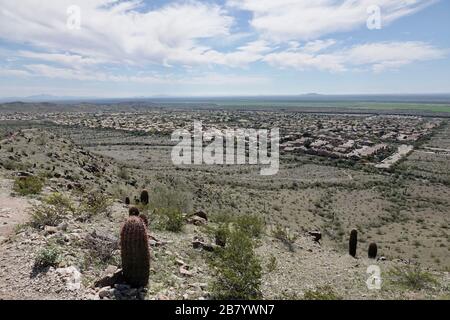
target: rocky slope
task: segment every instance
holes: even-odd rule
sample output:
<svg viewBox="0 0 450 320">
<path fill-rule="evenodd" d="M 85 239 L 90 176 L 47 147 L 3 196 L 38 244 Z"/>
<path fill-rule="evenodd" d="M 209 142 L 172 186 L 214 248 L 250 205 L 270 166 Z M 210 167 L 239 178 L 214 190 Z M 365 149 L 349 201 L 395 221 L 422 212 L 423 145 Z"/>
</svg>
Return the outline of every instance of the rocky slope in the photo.
<svg viewBox="0 0 450 320">
<path fill-rule="evenodd" d="M 148 288 L 136 290 L 122 284 L 108 285 L 108 276 L 112 276 L 120 266 L 120 252 L 118 245 L 120 225 L 128 215 L 128 207 L 114 190 L 119 186 L 133 198 L 143 186 L 135 181 L 132 174 L 124 178 L 119 167 L 110 159 L 89 153 L 68 141 L 38 130 L 27 130 L 9 134 L 0 143 L 0 258 L 0 299 L 207 299 L 211 298 L 209 285 L 213 277 L 208 261 L 212 253 L 197 246 L 197 239 L 209 243 L 213 242 L 208 228 L 215 226 L 215 219 L 184 219 L 184 229 L 178 233 L 163 231 L 151 223 L 149 238 L 151 257 L 150 283 Z M 273 236 L 273 232 L 267 227 L 262 237 L 256 241 L 256 253 L 260 259 L 263 270 L 261 290 L 265 299 L 300 299 L 304 298 L 353 299 L 449 299 L 449 273 L 428 270 L 428 274 L 436 280 L 419 289 L 414 289 L 391 280 L 388 272 L 395 267 L 408 267 L 408 261 L 371 260 L 366 258 L 365 248 L 359 248 L 357 259 L 322 245 L 306 234 L 297 234 L 288 244 Z M 55 191 L 72 202 L 75 207 L 80 208 L 94 189 L 107 194 L 114 201 L 108 205 L 108 210 L 87 219 L 80 219 L 79 215 L 69 214 L 56 226 L 34 227 L 28 224 L 30 220 L 30 207 L 43 204 Z M 33 175 L 45 178 L 44 188 L 39 195 L 22 196 L 12 189 L 17 176 Z M 367 269 L 371 265 L 380 266 L 383 282 L 381 290 L 368 290 L 366 283 L 368 278 Z M 58 259 L 54 266 L 42 268 L 36 264 L 37 258 L 51 245 L 58 253 Z"/>
</svg>

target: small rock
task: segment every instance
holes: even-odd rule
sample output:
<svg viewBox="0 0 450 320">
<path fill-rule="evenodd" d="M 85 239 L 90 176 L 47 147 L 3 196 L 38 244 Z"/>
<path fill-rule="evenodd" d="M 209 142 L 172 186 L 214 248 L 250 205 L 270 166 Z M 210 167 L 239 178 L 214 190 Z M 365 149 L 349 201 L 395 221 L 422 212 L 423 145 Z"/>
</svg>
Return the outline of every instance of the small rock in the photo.
<svg viewBox="0 0 450 320">
<path fill-rule="evenodd" d="M 45 234 L 47 235 L 54 234 L 58 232 L 58 228 L 53 226 L 45 226 L 44 229 Z"/>
<path fill-rule="evenodd" d="M 313 237 L 313 238 L 315 242 L 319 242 L 322 238 L 322 235 L 320 231 L 312 231 L 308 232 L 309 236 Z"/>
<path fill-rule="evenodd" d="M 180 259 L 178 259 L 174 262 L 177 262 L 175 263 L 181 266 L 186 265 L 186 263 Z"/>
<path fill-rule="evenodd" d="M 127 291 L 131 289 L 132 288 L 128 285 L 124 284 L 116 284 L 115 283 L 114 288 L 120 291 Z"/>
<path fill-rule="evenodd" d="M 103 299 L 109 296 L 110 294 L 111 287 L 107 286 L 108 287 L 104 287 L 98 292 L 98 296 L 102 299 Z"/>
<path fill-rule="evenodd" d="M 184 265 L 179 268 L 179 270 L 180 274 L 187 277 L 191 277 L 192 276 L 192 272 L 188 270 L 189 267 Z"/>
<path fill-rule="evenodd" d="M 81 287 L 81 274 L 77 269 L 76 267 L 72 266 L 69 267 L 56 269 L 56 273 L 60 274 L 66 278 L 66 288 L 71 291 L 75 291 L 80 289 Z"/>
<path fill-rule="evenodd" d="M 208 217 L 206 213 L 207 212 L 202 211 L 204 210 L 200 210 L 198 211 L 194 214 L 194 215 L 204 219 L 204 220 L 208 221 Z"/>
<path fill-rule="evenodd" d="M 67 231 L 68 225 L 68 223 L 66 222 L 62 222 L 64 223 L 59 224 L 57 228 L 57 230 L 62 231 Z"/>
<path fill-rule="evenodd" d="M 207 223 L 207 220 L 201 217 L 197 216 L 192 216 L 194 217 L 189 218 L 187 222 L 190 224 L 193 224 L 197 226 L 204 225 L 208 224 Z"/>
</svg>

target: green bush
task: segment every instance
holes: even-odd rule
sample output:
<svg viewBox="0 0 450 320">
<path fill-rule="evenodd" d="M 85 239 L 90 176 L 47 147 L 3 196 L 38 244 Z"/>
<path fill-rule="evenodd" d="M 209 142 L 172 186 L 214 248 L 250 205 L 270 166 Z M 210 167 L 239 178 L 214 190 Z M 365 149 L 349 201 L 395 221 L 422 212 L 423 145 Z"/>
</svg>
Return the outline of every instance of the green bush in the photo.
<svg viewBox="0 0 450 320">
<path fill-rule="evenodd" d="M 112 200 L 104 193 L 100 191 L 92 191 L 84 196 L 81 203 L 80 209 L 80 213 L 85 220 L 89 220 L 93 217 L 103 214 L 106 216 L 110 216 L 111 212 L 110 208 L 112 204 Z"/>
<path fill-rule="evenodd" d="M 172 232 L 181 232 L 184 224 L 184 218 L 181 211 L 177 209 L 173 208 L 164 208 L 155 211 L 156 215 L 158 219 L 158 224 L 157 226 L 161 229 L 166 230 Z"/>
<path fill-rule="evenodd" d="M 229 235 L 229 228 L 228 224 L 222 223 L 214 229 L 214 236 L 216 244 L 219 245 L 223 246 L 226 245 Z"/>
<path fill-rule="evenodd" d="M 44 202 L 55 207 L 62 215 L 72 214 L 76 212 L 75 206 L 74 205 L 70 198 L 60 193 L 52 193 L 51 195 L 47 196 L 44 200 Z"/>
<path fill-rule="evenodd" d="M 13 189 L 14 191 L 23 196 L 28 195 L 41 193 L 43 186 L 43 182 L 37 177 L 33 176 L 30 176 L 26 177 L 22 177 L 15 179 Z"/>
<path fill-rule="evenodd" d="M 64 213 L 61 213 L 55 206 L 44 203 L 40 204 L 35 204 L 31 206 L 30 210 L 30 225 L 36 228 L 42 228 L 46 226 L 56 226 L 62 222 L 65 217 Z"/>
<path fill-rule="evenodd" d="M 215 273 L 214 281 L 211 285 L 211 293 L 215 299 L 251 300 L 261 298 L 260 286 L 261 282 L 262 270 L 260 261 L 254 252 L 254 247 L 252 239 L 241 230 L 235 230 L 230 233 L 226 247 L 217 249 L 217 254 L 212 258 L 211 263 Z"/>
<path fill-rule="evenodd" d="M 402 267 L 395 267 L 388 272 L 390 282 L 401 286 L 407 289 L 418 290 L 427 289 L 431 287 L 432 285 L 436 285 L 437 283 L 436 279 L 429 273 L 425 271 L 423 271 L 419 265 L 409 266 L 410 265 Z"/>
<path fill-rule="evenodd" d="M 192 193 L 175 189 L 171 189 L 164 187 L 158 187 L 153 191 L 151 196 L 150 207 L 153 209 L 175 209 L 182 212 L 192 212 Z"/>
<path fill-rule="evenodd" d="M 236 224 L 239 229 L 248 234 L 252 237 L 257 238 L 259 238 L 264 231 L 265 227 L 265 225 L 263 219 L 255 215 L 243 215 L 236 218 Z"/>
<path fill-rule="evenodd" d="M 287 228 L 284 228 L 280 225 L 276 225 L 272 232 L 273 237 L 279 240 L 286 245 L 291 252 L 295 251 L 294 250 L 294 244 L 297 238 L 295 235 L 290 234 Z"/>
<path fill-rule="evenodd" d="M 49 267 L 57 267 L 61 259 L 61 254 L 59 248 L 54 244 L 47 244 L 45 247 L 38 251 L 35 257 L 35 266 L 38 267 L 44 268 Z"/>
<path fill-rule="evenodd" d="M 307 290 L 304 294 L 303 299 L 306 300 L 342 300 L 342 297 L 341 297 L 335 292 L 331 286 L 322 286 L 311 290 Z"/>
</svg>

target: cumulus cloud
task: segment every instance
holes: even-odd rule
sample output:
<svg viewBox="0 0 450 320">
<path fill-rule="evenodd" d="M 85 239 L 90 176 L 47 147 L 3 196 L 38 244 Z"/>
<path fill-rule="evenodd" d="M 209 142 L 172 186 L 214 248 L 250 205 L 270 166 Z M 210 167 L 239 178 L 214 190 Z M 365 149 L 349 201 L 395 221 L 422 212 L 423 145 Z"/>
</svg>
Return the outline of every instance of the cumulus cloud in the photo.
<svg viewBox="0 0 450 320">
<path fill-rule="evenodd" d="M 233 20 L 221 7 L 215 4 L 191 1 L 184 3 L 169 4 L 157 9 L 146 11 L 141 11 L 142 1 L 92 0 L 69 0 L 47 1 L 24 0 L 18 1 L 2 0 L 0 10 L 0 37 L 13 42 L 28 43 L 38 48 L 44 48 L 55 53 L 68 52 L 87 58 L 93 58 L 103 61 L 137 64 L 150 63 L 184 63 L 188 64 L 216 62 L 211 60 L 221 55 L 217 52 L 198 43 L 203 39 L 228 36 Z M 67 27 L 67 8 L 75 3 L 81 10 L 81 30 L 73 30 Z M 63 59 L 68 57 L 54 56 Z"/>
<path fill-rule="evenodd" d="M 414 13 L 435 2 L 434 0 L 248 0 L 227 0 L 227 7 L 211 1 L 190 0 L 170 2 L 148 10 L 143 0 L 64 0 L 52 1 L 20 0 L 0 0 L 0 39 L 23 46 L 21 51 L 0 52 L 11 65 L 0 69 L 0 74 L 6 76 L 34 77 L 86 81 L 132 82 L 153 84 L 182 83 L 189 80 L 185 77 L 144 74 L 156 66 L 165 66 L 171 71 L 181 66 L 185 69 L 199 68 L 211 70 L 216 67 L 246 68 L 252 63 L 263 62 L 278 68 L 312 69 L 334 72 L 365 68 L 378 72 L 418 62 L 441 58 L 447 53 L 425 42 L 385 42 L 358 44 L 347 47 L 325 36 L 332 33 L 348 31 L 364 26 L 368 15 L 367 8 L 372 5 L 379 5 L 382 9 L 383 24 L 386 25 L 402 17 Z M 191 83 L 260 83 L 268 80 L 260 77 L 236 75 L 225 75 L 221 77 L 215 72 L 190 77 Z M 73 30 L 67 27 L 67 8 L 75 4 L 81 8 L 81 30 Z M 230 8 L 251 11 L 250 30 L 241 30 L 236 16 L 232 16 Z M 136 70 L 143 70 L 144 75 L 137 72 L 135 76 L 129 76 Z M 117 74 L 110 72 L 115 65 Z"/>
<path fill-rule="evenodd" d="M 312 40 L 332 33 L 349 31 L 366 25 L 369 15 L 366 9 L 375 5 L 381 7 L 382 17 L 382 24 L 386 25 L 400 18 L 414 13 L 437 1 L 434 0 L 320 0 L 316 1 L 304 0 L 228 0 L 229 6 L 252 12 L 253 17 L 250 23 L 254 28 L 266 38 L 276 41 L 301 40 Z"/>
</svg>

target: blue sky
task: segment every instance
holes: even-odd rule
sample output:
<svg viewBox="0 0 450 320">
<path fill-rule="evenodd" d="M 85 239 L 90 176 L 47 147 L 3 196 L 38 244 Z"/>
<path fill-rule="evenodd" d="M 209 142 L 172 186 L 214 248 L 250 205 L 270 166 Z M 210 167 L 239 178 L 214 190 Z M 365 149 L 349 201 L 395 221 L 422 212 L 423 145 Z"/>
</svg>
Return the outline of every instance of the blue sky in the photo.
<svg viewBox="0 0 450 320">
<path fill-rule="evenodd" d="M 117 97 L 156 96 L 274 95 L 311 93 L 338 94 L 385 93 L 450 93 L 450 1 L 442 0 L 234 0 L 181 1 L 141 0 L 124 1 L 114 0 L 20 0 L 0 0 L 0 97 L 20 97 L 34 95 Z M 367 20 L 380 23 L 381 29 L 368 29 Z M 76 5 L 80 12 L 67 11 L 71 5 Z"/>
</svg>

